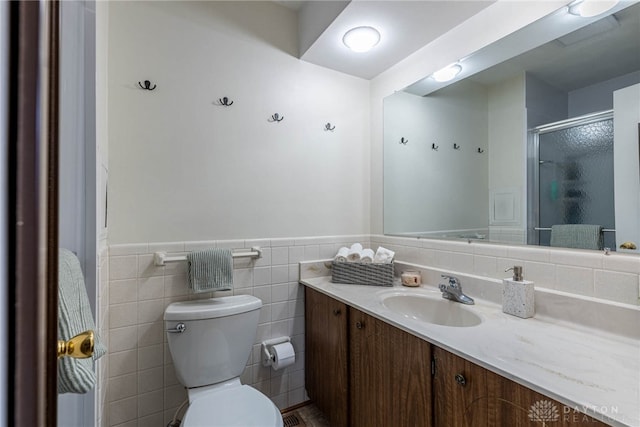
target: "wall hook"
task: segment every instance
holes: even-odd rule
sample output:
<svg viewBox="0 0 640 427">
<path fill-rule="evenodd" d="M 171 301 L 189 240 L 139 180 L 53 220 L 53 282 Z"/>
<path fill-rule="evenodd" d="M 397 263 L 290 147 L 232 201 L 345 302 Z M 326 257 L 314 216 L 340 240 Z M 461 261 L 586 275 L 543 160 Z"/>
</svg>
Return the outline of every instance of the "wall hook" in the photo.
<svg viewBox="0 0 640 427">
<path fill-rule="evenodd" d="M 218 105 L 227 106 L 231 106 L 234 102 L 229 100 L 228 97 L 218 98 Z"/>
<path fill-rule="evenodd" d="M 325 131 L 334 131 L 335 127 L 335 125 L 332 127 L 330 122 L 329 122 L 325 124 Z"/>
<path fill-rule="evenodd" d="M 406 145 L 408 143 L 408 139 L 405 139 L 403 136 L 399 142 L 401 144 Z"/>
<path fill-rule="evenodd" d="M 276 113 L 272 115 L 270 120 L 267 121 L 274 122 L 279 122 L 283 120 L 284 118 L 284 116 L 281 116 L 277 113 Z"/>
<path fill-rule="evenodd" d="M 481 154 L 484 153 L 485 150 L 484 150 L 479 147 L 477 150 L 477 152 Z"/>
<path fill-rule="evenodd" d="M 461 148 L 458 144 L 454 143 L 453 146 L 454 150 L 459 150 Z"/>
<path fill-rule="evenodd" d="M 440 146 L 438 146 L 434 143 L 433 142 L 431 147 L 433 151 L 434 150 L 437 151 L 439 147 Z"/>
<path fill-rule="evenodd" d="M 151 86 L 151 82 L 148 80 L 144 80 L 144 87 L 139 81 L 138 83 L 141 89 L 148 90 L 154 90 L 156 87 L 155 83 L 152 88 Z"/>
</svg>

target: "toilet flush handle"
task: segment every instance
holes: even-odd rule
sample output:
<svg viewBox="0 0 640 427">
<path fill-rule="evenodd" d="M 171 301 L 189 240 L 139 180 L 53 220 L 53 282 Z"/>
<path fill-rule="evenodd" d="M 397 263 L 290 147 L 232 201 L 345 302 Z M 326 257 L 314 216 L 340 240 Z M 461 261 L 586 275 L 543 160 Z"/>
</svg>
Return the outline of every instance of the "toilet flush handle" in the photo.
<svg viewBox="0 0 640 427">
<path fill-rule="evenodd" d="M 181 333 L 185 332 L 186 328 L 186 325 L 183 323 L 179 323 L 172 329 L 167 329 L 166 332 L 171 333 Z"/>
</svg>

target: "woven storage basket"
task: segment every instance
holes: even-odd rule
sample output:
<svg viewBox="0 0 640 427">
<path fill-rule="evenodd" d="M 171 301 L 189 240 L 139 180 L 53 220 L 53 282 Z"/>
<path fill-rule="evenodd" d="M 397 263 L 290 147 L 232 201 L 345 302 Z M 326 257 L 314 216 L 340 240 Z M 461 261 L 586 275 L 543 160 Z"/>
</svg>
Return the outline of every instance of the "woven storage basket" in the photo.
<svg viewBox="0 0 640 427">
<path fill-rule="evenodd" d="M 393 286 L 394 268 L 393 262 L 389 263 L 373 263 L 351 262 L 334 262 L 332 264 L 332 282 L 336 283 L 351 284 L 381 286 Z"/>
</svg>

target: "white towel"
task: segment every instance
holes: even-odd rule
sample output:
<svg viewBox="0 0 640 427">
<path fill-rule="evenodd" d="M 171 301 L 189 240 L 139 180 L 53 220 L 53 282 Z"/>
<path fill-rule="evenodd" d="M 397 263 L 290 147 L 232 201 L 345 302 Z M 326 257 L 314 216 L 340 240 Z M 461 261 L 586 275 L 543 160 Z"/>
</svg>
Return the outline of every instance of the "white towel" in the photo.
<svg viewBox="0 0 640 427">
<path fill-rule="evenodd" d="M 59 297 L 58 326 L 58 339 L 68 340 L 74 336 L 86 330 L 94 330 L 94 352 L 92 358 L 80 359 L 65 357 L 58 360 L 58 393 L 86 393 L 92 389 L 97 381 L 93 365 L 93 361 L 104 355 L 107 349 L 96 332 L 92 313 L 79 260 L 71 251 L 60 248 L 59 253 L 58 293 Z"/>
<path fill-rule="evenodd" d="M 361 244 L 359 243 L 354 243 L 350 248 L 347 257 L 347 261 L 350 262 L 355 262 L 360 261 L 361 255 L 363 248 Z"/>
<path fill-rule="evenodd" d="M 395 253 L 395 252 L 380 246 L 377 250 L 374 257 L 374 262 L 377 263 L 391 263 L 394 257 Z"/>
<path fill-rule="evenodd" d="M 341 247 L 338 252 L 334 257 L 334 261 L 339 262 L 346 262 L 349 250 L 349 248 L 345 247 Z"/>
<path fill-rule="evenodd" d="M 364 249 L 361 253 L 360 261 L 364 263 L 372 263 L 374 259 L 374 253 L 372 249 Z"/>
</svg>

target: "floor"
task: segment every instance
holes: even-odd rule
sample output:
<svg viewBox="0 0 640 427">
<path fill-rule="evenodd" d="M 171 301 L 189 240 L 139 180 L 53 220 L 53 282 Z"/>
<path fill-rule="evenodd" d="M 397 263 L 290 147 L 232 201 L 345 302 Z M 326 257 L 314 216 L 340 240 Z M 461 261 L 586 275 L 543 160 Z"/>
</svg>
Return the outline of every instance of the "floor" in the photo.
<svg viewBox="0 0 640 427">
<path fill-rule="evenodd" d="M 313 403 L 309 404 L 283 414 L 284 423 L 284 427 L 331 427 L 328 421 L 325 417 Z"/>
</svg>

